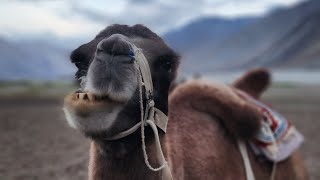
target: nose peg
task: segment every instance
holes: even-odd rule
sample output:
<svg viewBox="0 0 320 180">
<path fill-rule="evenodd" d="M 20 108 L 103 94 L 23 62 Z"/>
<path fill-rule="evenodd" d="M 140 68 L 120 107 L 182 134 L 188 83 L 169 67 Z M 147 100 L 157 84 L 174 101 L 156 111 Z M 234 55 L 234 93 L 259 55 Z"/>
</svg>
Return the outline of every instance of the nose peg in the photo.
<svg viewBox="0 0 320 180">
<path fill-rule="evenodd" d="M 134 61 L 135 60 L 135 56 L 133 50 L 130 50 L 129 55 L 131 61 Z"/>
</svg>

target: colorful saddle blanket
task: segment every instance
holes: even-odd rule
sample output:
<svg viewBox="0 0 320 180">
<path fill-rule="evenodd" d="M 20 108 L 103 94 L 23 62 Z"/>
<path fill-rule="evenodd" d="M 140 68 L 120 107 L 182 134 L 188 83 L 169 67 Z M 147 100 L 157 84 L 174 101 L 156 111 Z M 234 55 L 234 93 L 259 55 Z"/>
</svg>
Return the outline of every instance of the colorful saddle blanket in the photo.
<svg viewBox="0 0 320 180">
<path fill-rule="evenodd" d="M 286 159 L 303 143 L 304 139 L 303 135 L 284 117 L 280 114 L 262 102 L 257 100 L 243 91 L 237 90 L 238 95 L 244 99 L 256 105 L 257 108 L 262 112 L 264 116 L 262 120 L 261 128 L 259 132 L 255 138 L 249 143 L 254 152 L 257 156 L 261 156 L 261 155 L 274 162 L 278 162 L 282 161 Z"/>
</svg>

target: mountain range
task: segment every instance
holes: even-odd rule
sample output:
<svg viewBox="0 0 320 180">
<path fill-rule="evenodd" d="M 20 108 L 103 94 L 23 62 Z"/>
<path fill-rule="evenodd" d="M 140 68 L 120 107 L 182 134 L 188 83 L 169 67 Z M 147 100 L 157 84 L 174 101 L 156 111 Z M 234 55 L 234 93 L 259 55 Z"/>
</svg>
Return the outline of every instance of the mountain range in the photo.
<svg viewBox="0 0 320 180">
<path fill-rule="evenodd" d="M 287 69 L 313 68 L 317 69 L 320 68 L 320 1 L 316 0 L 312 0 L 303 2 L 295 7 L 278 9 L 273 11 L 264 17 L 247 17 L 235 19 L 211 18 L 202 19 L 191 23 L 177 30 L 167 33 L 164 37 L 168 43 L 177 49 L 181 54 L 183 58 L 182 69 L 185 72 L 207 72 L 219 70 L 241 70 L 256 67 L 263 67 Z"/>
<path fill-rule="evenodd" d="M 43 40 L 35 41 L 36 40 L 12 41 L 8 41 L 0 38 L 0 80 L 17 80 L 22 79 L 45 80 L 56 80 L 68 76 L 75 71 L 71 64 L 68 60 L 69 49 L 47 41 Z"/>
<path fill-rule="evenodd" d="M 228 71 L 243 70 L 255 67 L 263 67 L 287 69 L 320 69 L 320 0 L 309 0 L 301 3 L 293 7 L 277 9 L 262 17 L 245 17 L 237 18 L 213 17 L 203 17 L 194 20 L 186 25 L 162 35 L 166 42 L 179 52 L 182 57 L 181 70 L 185 73 L 193 73 L 219 71 Z M 37 79 L 41 80 L 56 79 L 60 79 L 64 77 L 72 77 L 75 69 L 68 59 L 69 53 L 81 42 L 82 38 L 67 40 L 58 40 L 53 37 L 39 36 L 40 37 L 16 40 L 0 37 L 0 80 L 25 79 Z"/>
</svg>

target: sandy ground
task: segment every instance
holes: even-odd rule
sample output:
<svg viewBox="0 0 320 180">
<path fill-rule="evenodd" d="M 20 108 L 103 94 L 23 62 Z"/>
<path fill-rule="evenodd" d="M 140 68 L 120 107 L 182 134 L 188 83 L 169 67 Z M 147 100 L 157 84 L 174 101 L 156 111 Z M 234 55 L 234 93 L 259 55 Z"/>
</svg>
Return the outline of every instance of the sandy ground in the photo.
<svg viewBox="0 0 320 180">
<path fill-rule="evenodd" d="M 62 110 L 62 101 L 57 99 L 29 98 L 20 99 L 16 98 L 0 98 L 0 180 L 58 180 L 75 180 L 86 179 L 87 175 L 88 153 L 89 142 L 80 134 L 68 127 L 67 123 L 65 122 Z M 278 110 L 294 122 L 294 123 L 305 136 L 306 140 L 302 149 L 312 180 L 320 180 L 320 122 L 318 118 L 320 114 L 320 88 L 307 86 L 297 87 L 289 87 L 275 87 L 268 91 L 264 98 L 267 102 L 271 102 L 274 106 Z"/>
</svg>

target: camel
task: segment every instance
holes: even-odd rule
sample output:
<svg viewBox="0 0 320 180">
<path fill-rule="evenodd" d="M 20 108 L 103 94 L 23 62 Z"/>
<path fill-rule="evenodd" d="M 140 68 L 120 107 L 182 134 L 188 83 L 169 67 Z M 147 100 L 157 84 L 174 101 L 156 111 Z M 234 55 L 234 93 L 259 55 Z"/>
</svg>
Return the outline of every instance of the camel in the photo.
<svg viewBox="0 0 320 180">
<path fill-rule="evenodd" d="M 252 72 L 239 79 L 231 86 L 215 83 L 210 83 L 199 81 L 188 82 L 175 87 L 169 95 L 170 86 L 175 79 L 180 61 L 179 55 L 166 44 L 159 36 L 143 25 L 128 26 L 115 24 L 104 29 L 90 42 L 81 46 L 72 52 L 70 59 L 79 68 L 75 76 L 82 79 L 82 89 L 66 97 L 64 109 L 69 126 L 80 131 L 87 137 L 91 139 L 88 180 L 104 180 L 108 179 L 125 180 L 129 179 L 144 180 L 160 180 L 162 171 L 152 171 L 146 166 L 145 161 L 141 148 L 141 134 L 137 131 L 125 137 L 115 140 L 108 140 L 108 137 L 113 136 L 130 128 L 140 121 L 139 96 L 137 73 L 131 58 L 128 43 L 132 43 L 141 49 L 148 61 L 152 77 L 154 92 L 153 96 L 156 107 L 169 117 L 169 122 L 166 134 L 159 129 L 160 142 L 174 180 L 193 179 L 245 179 L 245 172 L 240 153 L 236 143 L 236 139 L 248 140 L 254 136 L 260 127 L 261 114 L 249 103 L 244 101 L 234 93 L 233 88 L 241 89 L 258 98 L 269 82 L 268 73 L 260 70 Z M 275 179 L 308 179 L 301 154 L 297 151 L 286 160 L 278 164 Z M 272 163 L 258 160 L 249 149 L 250 159 L 256 179 L 263 180 L 270 177 Z M 150 163 L 155 166 L 159 165 L 155 154 L 157 150 L 151 128 L 146 125 L 145 141 Z"/>
</svg>

